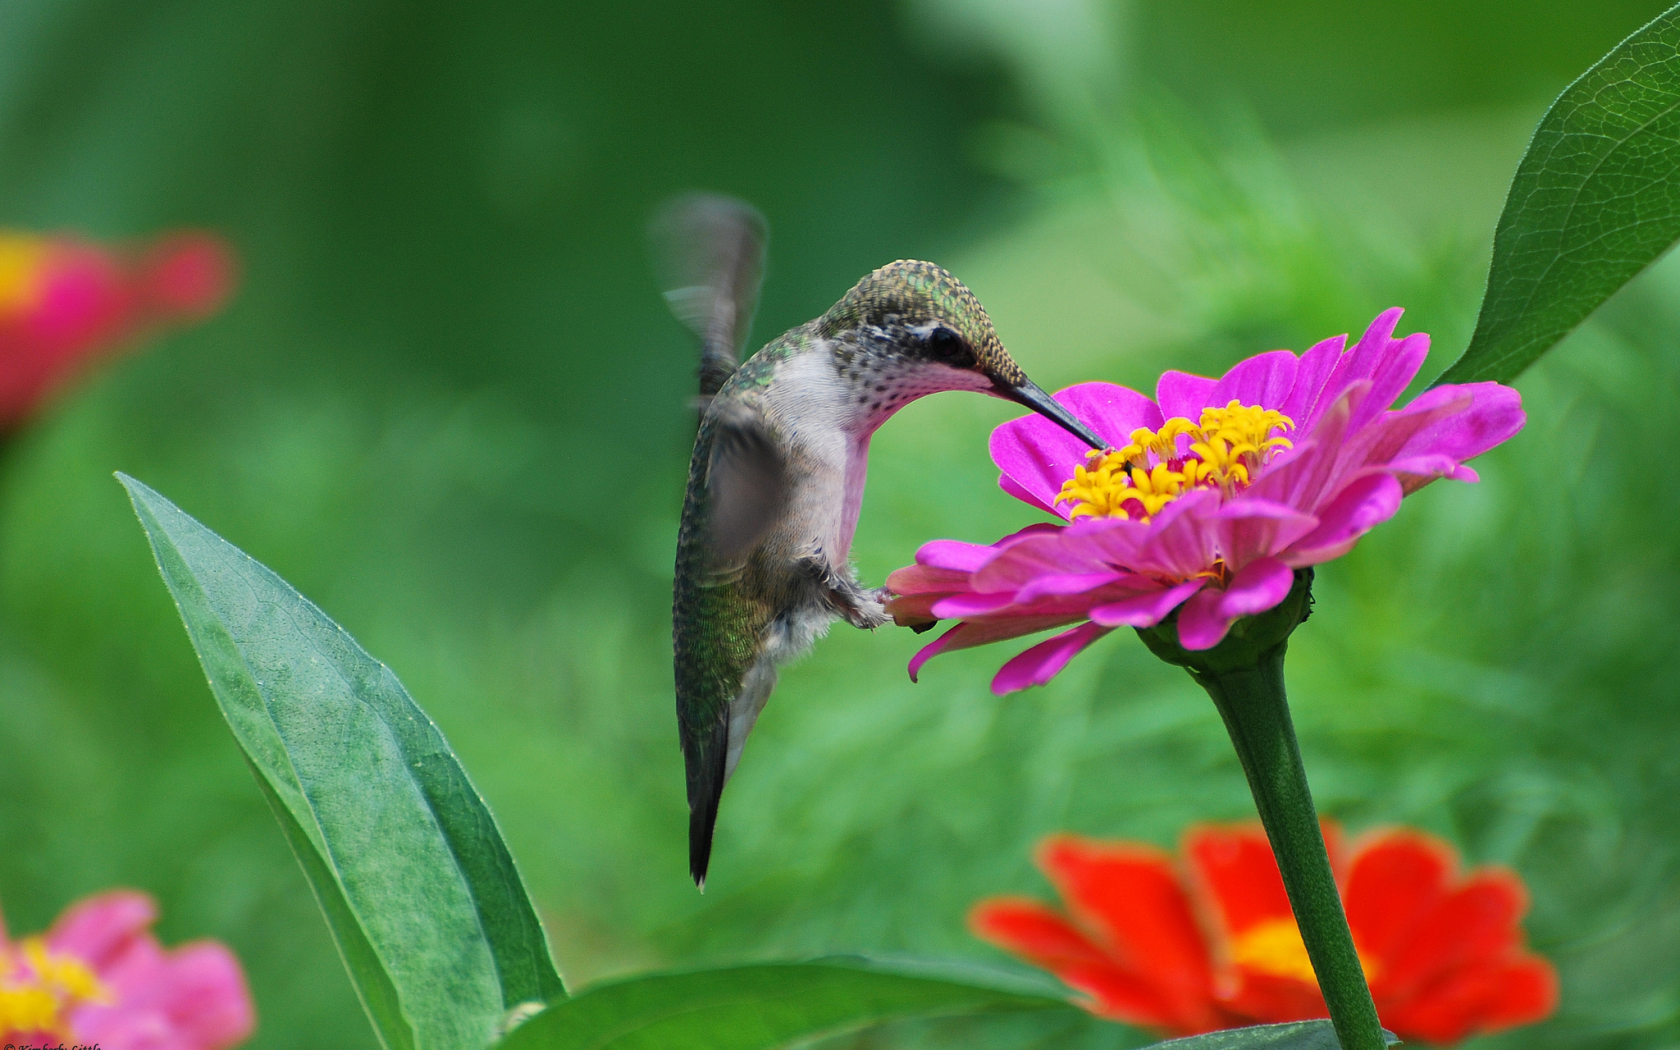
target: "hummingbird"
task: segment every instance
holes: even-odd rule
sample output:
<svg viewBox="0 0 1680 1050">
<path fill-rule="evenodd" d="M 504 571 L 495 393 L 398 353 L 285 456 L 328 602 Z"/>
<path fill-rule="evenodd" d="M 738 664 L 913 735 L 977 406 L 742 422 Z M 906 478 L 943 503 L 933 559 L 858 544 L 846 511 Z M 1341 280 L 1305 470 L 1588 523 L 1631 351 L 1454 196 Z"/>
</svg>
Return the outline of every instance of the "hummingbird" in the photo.
<svg viewBox="0 0 1680 1050">
<path fill-rule="evenodd" d="M 884 590 L 862 587 L 847 561 L 863 494 L 871 435 L 901 407 L 928 394 L 962 389 L 1015 401 L 1045 416 L 1097 450 L 1108 444 L 1031 381 L 1005 351 L 982 305 L 965 285 L 935 263 L 901 259 L 867 274 L 822 316 L 779 335 L 743 363 L 737 358 L 756 303 L 766 242 L 766 224 L 754 209 L 730 198 L 698 194 L 673 201 L 653 224 L 664 262 L 667 301 L 701 342 L 699 422 L 687 483 L 676 552 L 673 612 L 674 672 L 679 735 L 686 765 L 691 875 L 703 891 L 721 794 L 741 758 L 743 746 L 777 682 L 777 666 L 805 652 L 838 619 L 869 631 L 892 622 L 883 606 Z"/>
</svg>

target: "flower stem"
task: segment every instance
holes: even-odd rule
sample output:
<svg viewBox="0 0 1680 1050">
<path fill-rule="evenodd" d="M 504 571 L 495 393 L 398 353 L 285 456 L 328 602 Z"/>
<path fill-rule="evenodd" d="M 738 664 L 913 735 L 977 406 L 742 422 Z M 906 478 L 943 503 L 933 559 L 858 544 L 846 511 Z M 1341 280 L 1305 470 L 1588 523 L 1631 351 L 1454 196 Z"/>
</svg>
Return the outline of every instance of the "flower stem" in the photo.
<svg viewBox="0 0 1680 1050">
<path fill-rule="evenodd" d="M 1288 706 L 1284 680 L 1284 659 L 1290 634 L 1311 614 L 1313 569 L 1296 569 L 1294 585 L 1283 603 L 1261 614 L 1236 621 L 1225 639 L 1211 650 L 1187 651 L 1179 643 L 1176 623 L 1170 620 L 1137 633 L 1151 651 L 1165 661 L 1185 668 L 1210 696 L 1221 715 L 1236 750 L 1275 855 L 1298 926 L 1332 1020 L 1342 1050 L 1384 1050 L 1387 1045 L 1341 903 L 1303 765 Z"/>
<path fill-rule="evenodd" d="M 1249 783 L 1259 814 L 1272 846 L 1306 948 L 1343 1050 L 1384 1050 L 1385 1042 L 1373 1001 L 1351 935 L 1329 861 L 1288 708 L 1283 672 L 1286 641 L 1261 654 L 1257 666 L 1202 674 L 1192 669 L 1191 675 L 1208 692 L 1223 719 Z"/>
</svg>

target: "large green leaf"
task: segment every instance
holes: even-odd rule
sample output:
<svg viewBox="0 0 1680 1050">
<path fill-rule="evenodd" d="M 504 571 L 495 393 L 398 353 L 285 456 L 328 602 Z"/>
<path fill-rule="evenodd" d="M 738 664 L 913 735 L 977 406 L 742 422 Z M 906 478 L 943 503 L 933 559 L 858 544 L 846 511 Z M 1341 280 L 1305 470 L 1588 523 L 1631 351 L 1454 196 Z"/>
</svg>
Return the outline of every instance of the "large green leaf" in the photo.
<svg viewBox="0 0 1680 1050">
<path fill-rule="evenodd" d="M 390 670 L 361 649 L 345 631 L 273 573 L 215 535 L 147 486 L 121 475 L 219 703 L 312 886 L 359 994 L 383 1042 L 394 1050 L 478 1050 L 490 1043 L 510 1009 L 565 996 L 541 926 L 494 820 L 434 723 L 410 698 Z"/>
<path fill-rule="evenodd" d="M 1603 302 L 1680 238 L 1680 8 L 1677 4 L 1621 43 L 1563 92 L 1543 118 L 1518 169 L 1497 229 L 1487 290 L 1470 346 L 1438 382 L 1509 381 L 1566 335 Z"/>
<path fill-rule="evenodd" d="M 1156 1044 L 1148 1050 L 1339 1050 L 1340 1046 L 1330 1020 L 1314 1020 L 1225 1030 Z M 1385 1043 L 1391 1046 L 1401 1041 L 1391 1033 L 1384 1031 Z"/>
<path fill-rule="evenodd" d="M 1007 989 L 945 971 L 897 969 L 848 960 L 820 960 L 811 962 L 758 964 L 707 970 L 647 975 L 591 988 L 544 1011 L 509 1035 L 497 1050 L 766 1050 L 897 1019 L 958 1014 L 1075 1009 L 1062 998 L 1026 989 Z"/>
</svg>

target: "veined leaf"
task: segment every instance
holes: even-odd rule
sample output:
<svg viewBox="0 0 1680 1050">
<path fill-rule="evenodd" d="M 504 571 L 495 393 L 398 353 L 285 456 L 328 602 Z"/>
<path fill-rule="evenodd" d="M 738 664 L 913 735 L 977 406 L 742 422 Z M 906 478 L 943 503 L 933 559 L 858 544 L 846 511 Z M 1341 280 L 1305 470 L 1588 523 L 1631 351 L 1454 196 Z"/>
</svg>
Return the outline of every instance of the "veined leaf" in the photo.
<svg viewBox="0 0 1680 1050">
<path fill-rule="evenodd" d="M 523 1004 L 565 997 L 543 931 L 493 818 L 439 731 L 386 667 L 361 649 L 344 630 L 274 574 L 137 481 L 121 475 L 219 704 L 313 888 L 361 999 L 383 1043 L 394 1050 L 479 1050 L 491 1042 L 508 1012 Z"/>
<path fill-rule="evenodd" d="M 911 971 L 847 960 L 820 960 L 811 962 L 763 964 L 642 976 L 594 987 L 549 1008 L 512 1032 L 496 1050 L 767 1050 L 893 1020 L 941 1015 L 1075 1009 L 1062 998 L 1027 990 L 1010 990 L 955 978 L 942 971 Z"/>
<path fill-rule="evenodd" d="M 1326 1019 L 1230 1029 L 1155 1044 L 1148 1050 L 1341 1050 L 1332 1023 Z M 1385 1045 L 1397 1045 L 1401 1040 L 1384 1030 Z"/>
<path fill-rule="evenodd" d="M 1680 8 L 1677 4 L 1621 43 L 1565 90 L 1542 119 L 1516 173 L 1497 231 L 1488 285 L 1474 334 L 1466 352 L 1437 382 L 1509 381 L 1566 335 L 1602 303 L 1680 238 Z"/>
</svg>

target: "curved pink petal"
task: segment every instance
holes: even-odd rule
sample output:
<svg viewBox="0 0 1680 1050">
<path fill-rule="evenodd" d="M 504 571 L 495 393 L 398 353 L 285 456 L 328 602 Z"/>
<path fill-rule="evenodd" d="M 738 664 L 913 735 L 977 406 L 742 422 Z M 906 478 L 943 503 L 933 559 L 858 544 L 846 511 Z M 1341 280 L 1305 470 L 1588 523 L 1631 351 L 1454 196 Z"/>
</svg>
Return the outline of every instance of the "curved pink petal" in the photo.
<svg viewBox="0 0 1680 1050">
<path fill-rule="evenodd" d="M 1459 414 L 1471 407 L 1472 398 L 1468 393 L 1452 397 L 1435 397 L 1419 398 L 1403 409 L 1383 413 L 1381 418 L 1366 425 L 1356 433 L 1350 420 L 1348 436 L 1338 457 L 1337 473 L 1346 474 L 1371 466 L 1378 466 L 1388 463 L 1415 437 L 1443 420 Z M 1367 398 L 1362 404 L 1369 404 L 1372 398 Z"/>
<path fill-rule="evenodd" d="M 1049 682 L 1080 652 L 1113 629 L 1092 623 L 1087 623 L 1034 646 L 1006 662 L 993 679 L 991 687 L 994 694 L 1000 695 Z"/>
<path fill-rule="evenodd" d="M 152 940 L 147 930 L 157 919 L 156 903 L 148 895 L 133 890 L 114 890 L 88 897 L 75 903 L 60 916 L 46 935 L 46 944 L 54 951 L 73 955 L 83 960 L 100 976 L 119 963 L 139 939 Z"/>
<path fill-rule="evenodd" d="M 1247 491 L 1248 498 L 1263 499 L 1307 513 L 1316 513 L 1319 502 L 1334 490 L 1338 476 L 1337 468 L 1350 417 L 1369 388 L 1368 380 L 1350 384 L 1322 415 L 1310 433 L 1292 449 L 1265 466 L 1259 473 Z"/>
<path fill-rule="evenodd" d="M 1090 611 L 1090 618 L 1094 623 L 1109 627 L 1128 626 L 1136 628 L 1147 628 L 1159 623 L 1176 608 L 1206 585 L 1207 579 L 1194 579 L 1178 585 L 1093 607 Z"/>
<path fill-rule="evenodd" d="M 1060 615 L 1024 616 L 993 621 L 965 621 L 954 626 L 934 641 L 917 652 L 910 662 L 908 669 L 912 682 L 916 681 L 921 667 L 934 656 L 944 653 L 1010 639 L 1074 623 L 1085 618 L 1082 612 Z"/>
<path fill-rule="evenodd" d="M 980 592 L 1012 592 L 1042 576 L 1115 571 L 1120 565 L 1104 558 L 1101 551 L 1072 534 L 1070 529 L 1063 528 L 1054 533 L 1031 538 L 994 553 L 972 576 L 969 586 Z"/>
<path fill-rule="evenodd" d="M 1404 310 L 1396 307 L 1384 311 L 1375 318 L 1353 348 L 1340 355 L 1321 395 L 1320 405 L 1328 405 L 1341 396 L 1350 385 L 1361 380 L 1374 380 L 1393 342 L 1392 335 Z"/>
<path fill-rule="evenodd" d="M 1486 452 L 1514 436 L 1527 423 L 1519 391 L 1491 382 L 1435 387 L 1414 400 L 1407 410 L 1431 406 L 1437 401 L 1449 401 L 1467 394 L 1471 400 L 1469 407 L 1455 415 L 1435 421 L 1415 434 L 1395 453 L 1396 457 L 1430 454 L 1446 455 L 1462 463 Z"/>
<path fill-rule="evenodd" d="M 1215 536 L 1224 561 L 1231 571 L 1238 572 L 1257 559 L 1275 555 L 1315 528 L 1320 523 L 1315 516 L 1297 511 L 1290 507 L 1263 499 L 1239 497 L 1223 506 L 1215 516 Z"/>
<path fill-rule="evenodd" d="M 1350 432 L 1357 431 L 1390 407 L 1410 383 L 1428 356 L 1430 340 L 1426 333 L 1414 333 L 1392 343 L 1371 377 L 1372 390 L 1350 423 Z"/>
<path fill-rule="evenodd" d="M 1287 564 L 1296 567 L 1318 564 L 1338 557 L 1350 550 L 1361 536 L 1396 513 L 1404 494 L 1401 483 L 1388 472 L 1368 474 L 1351 482 L 1319 513 L 1319 527 L 1297 541 L 1281 558 Z"/>
<path fill-rule="evenodd" d="M 1026 604 L 1048 597 L 1063 597 L 1087 593 L 1131 577 L 1135 574 L 1117 571 L 1089 573 L 1067 573 L 1042 575 L 1027 582 L 1015 593 L 1015 601 Z"/>
<path fill-rule="evenodd" d="M 1310 429 L 1318 417 L 1313 411 L 1318 404 L 1324 387 L 1342 353 L 1346 343 L 1346 335 L 1338 335 L 1317 343 L 1302 355 L 1299 361 L 1293 386 L 1287 398 L 1275 407 L 1293 421 L 1296 433 L 1304 433 Z"/>
<path fill-rule="evenodd" d="M 1240 617 L 1258 614 L 1276 606 L 1286 597 L 1293 585 L 1293 569 L 1276 559 L 1266 558 L 1255 562 L 1234 577 L 1227 589 L 1206 588 L 1189 599 L 1183 606 L 1178 623 L 1180 643 L 1185 649 L 1197 651 L 1211 648 L 1223 640 L 1233 622 Z"/>
<path fill-rule="evenodd" d="M 941 593 L 968 590 L 971 573 L 955 569 L 933 568 L 921 565 L 911 565 L 894 570 L 887 578 L 885 586 L 893 595 L 906 596 L 933 593 Z"/>
<path fill-rule="evenodd" d="M 1085 464 L 1089 447 L 1044 417 L 1034 414 L 1006 422 L 992 431 L 989 448 L 995 464 L 1032 498 L 1031 503 L 1041 507 L 1053 507 L 1064 483 L 1074 475 L 1074 468 Z M 1159 410 L 1146 396 L 1112 383 L 1092 382 L 1073 386 L 1057 393 L 1055 398 L 1116 448 L 1125 445 L 1131 432 L 1139 427 L 1158 429 L 1162 422 Z"/>
<path fill-rule="evenodd" d="M 1051 506 L 1040 500 L 1009 475 L 1000 473 L 998 481 L 999 487 L 1006 493 L 1037 509 L 1049 514 L 1060 516 L 1058 512 Z"/>
<path fill-rule="evenodd" d="M 1233 620 L 1219 617 L 1216 611 L 1222 592 L 1215 588 L 1205 587 L 1189 598 L 1180 608 L 1178 620 L 1179 643 L 1187 650 L 1197 651 L 1211 648 L 1224 638 Z"/>
<path fill-rule="evenodd" d="M 917 565 L 928 568 L 972 573 L 998 553 L 998 546 L 943 539 L 924 543 L 917 551 L 915 558 Z"/>
<path fill-rule="evenodd" d="M 1187 579 L 1208 570 L 1216 559 L 1216 528 L 1213 516 L 1220 506 L 1220 492 L 1210 489 L 1197 489 L 1184 495 L 1161 510 L 1150 522 L 1150 532 L 1138 551 L 1135 564 L 1128 566 L 1136 571 L 1178 579 Z"/>
<path fill-rule="evenodd" d="M 110 1005 L 87 1005 L 76 1010 L 70 1019 L 79 1041 L 115 1048 L 202 1050 L 218 1050 L 244 1041 L 253 1032 L 255 1021 L 251 998 L 238 960 L 223 946 L 213 942 L 196 942 L 167 953 L 157 950 L 142 962 L 130 963 L 107 977 L 116 1001 Z"/>
<path fill-rule="evenodd" d="M 1250 357 L 1233 367 L 1219 380 L 1210 393 L 1207 407 L 1224 407 L 1234 398 L 1243 405 L 1273 408 L 1287 402 L 1295 382 L 1300 359 L 1290 350 L 1279 350 Z M 1188 418 L 1200 421 L 1200 412 Z"/>
<path fill-rule="evenodd" d="M 1176 371 L 1168 371 L 1163 373 L 1158 382 L 1156 400 L 1163 418 L 1185 418 L 1199 422 L 1201 409 L 1207 406 L 1217 380 Z"/>
<path fill-rule="evenodd" d="M 936 602 L 931 606 L 930 612 L 937 619 L 961 619 L 983 616 L 1016 604 L 1015 592 L 1011 590 L 988 592 L 969 591 L 957 593 Z"/>
<path fill-rule="evenodd" d="M 1458 463 L 1448 456 L 1435 455 L 1411 457 L 1394 460 L 1388 464 L 1387 470 L 1400 480 L 1405 494 L 1409 495 L 1432 481 L 1447 478 L 1467 483 L 1476 483 L 1480 481 L 1479 475 L 1474 469 Z"/>
</svg>

